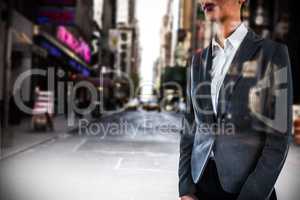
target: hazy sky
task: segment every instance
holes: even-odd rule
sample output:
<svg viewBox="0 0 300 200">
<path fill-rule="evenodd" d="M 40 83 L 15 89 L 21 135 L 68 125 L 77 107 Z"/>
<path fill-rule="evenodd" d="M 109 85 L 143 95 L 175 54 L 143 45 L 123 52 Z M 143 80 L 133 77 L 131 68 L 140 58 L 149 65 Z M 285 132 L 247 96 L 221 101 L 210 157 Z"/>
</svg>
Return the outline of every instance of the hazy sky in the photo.
<svg viewBox="0 0 300 200">
<path fill-rule="evenodd" d="M 162 23 L 162 18 L 166 11 L 167 4 L 167 0 L 137 0 L 137 18 L 139 22 L 140 34 L 140 45 L 142 49 L 141 56 L 141 76 L 142 84 L 147 82 L 152 82 L 153 72 L 153 67 L 155 60 L 159 57 L 160 45 L 160 30 Z"/>
</svg>

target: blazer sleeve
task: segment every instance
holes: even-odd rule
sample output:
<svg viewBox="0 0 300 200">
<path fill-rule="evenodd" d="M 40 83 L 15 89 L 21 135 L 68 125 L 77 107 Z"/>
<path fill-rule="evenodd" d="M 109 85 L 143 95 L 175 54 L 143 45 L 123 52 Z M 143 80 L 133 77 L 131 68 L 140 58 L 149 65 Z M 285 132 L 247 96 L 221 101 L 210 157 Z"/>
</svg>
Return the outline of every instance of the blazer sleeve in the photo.
<svg viewBox="0 0 300 200">
<path fill-rule="evenodd" d="M 191 155 L 193 147 L 194 140 L 195 126 L 194 112 L 192 104 L 191 95 L 192 70 L 195 58 L 194 54 L 190 66 L 187 71 L 187 75 L 186 100 L 187 108 L 182 119 L 182 128 L 180 132 L 180 152 L 178 172 L 179 180 L 179 197 L 186 195 L 192 195 L 196 192 L 196 188 L 191 175 Z"/>
<path fill-rule="evenodd" d="M 278 130 L 278 126 L 273 126 L 264 122 L 262 126 L 265 126 L 263 131 L 266 136 L 265 146 L 264 147 L 260 157 L 256 166 L 252 172 L 248 177 L 239 194 L 238 200 L 265 200 L 269 198 L 274 188 L 275 183 L 283 167 L 287 154 L 291 137 L 292 115 L 292 82 L 290 64 L 287 47 L 277 43 L 270 63 L 269 85 L 264 100 L 263 108 L 264 115 L 272 119 L 276 114 L 276 108 L 278 109 L 278 105 L 276 106 L 276 100 L 280 107 L 286 108 L 286 118 L 280 122 L 280 126 L 282 129 Z M 280 114 L 284 116 L 284 113 Z"/>
</svg>

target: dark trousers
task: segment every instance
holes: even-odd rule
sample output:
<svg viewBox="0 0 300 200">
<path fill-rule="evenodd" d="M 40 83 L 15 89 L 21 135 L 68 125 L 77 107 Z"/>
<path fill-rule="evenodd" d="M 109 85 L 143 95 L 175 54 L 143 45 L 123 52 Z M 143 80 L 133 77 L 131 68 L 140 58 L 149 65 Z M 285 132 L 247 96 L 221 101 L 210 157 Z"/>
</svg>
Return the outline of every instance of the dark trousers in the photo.
<svg viewBox="0 0 300 200">
<path fill-rule="evenodd" d="M 197 190 L 196 195 L 199 200 L 236 200 L 238 196 L 238 194 L 229 193 L 223 190 L 223 189 L 220 183 L 219 179 L 215 162 L 213 160 L 209 160 L 205 169 L 203 175 L 201 179 L 197 184 Z M 277 200 L 275 190 L 274 190 L 270 198 L 270 200 Z"/>
</svg>

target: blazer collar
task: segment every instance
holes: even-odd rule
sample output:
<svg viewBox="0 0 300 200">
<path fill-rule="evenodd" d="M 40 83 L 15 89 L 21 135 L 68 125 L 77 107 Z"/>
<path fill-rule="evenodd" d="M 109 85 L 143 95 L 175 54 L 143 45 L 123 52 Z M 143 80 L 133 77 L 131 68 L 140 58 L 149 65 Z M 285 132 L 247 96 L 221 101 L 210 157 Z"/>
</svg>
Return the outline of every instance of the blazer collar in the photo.
<svg viewBox="0 0 300 200">
<path fill-rule="evenodd" d="M 229 35 L 229 37 L 224 40 L 224 49 L 226 49 L 230 46 L 236 50 L 238 49 L 243 40 L 247 34 L 249 30 L 248 29 L 245 25 L 244 23 L 241 23 L 231 35 Z M 218 42 L 216 41 L 218 40 L 216 34 L 212 39 L 212 51 L 213 55 L 215 54 L 215 50 L 218 49 L 222 48 Z"/>
<path fill-rule="evenodd" d="M 253 30 L 249 29 L 248 33 L 247 34 L 242 42 L 235 55 L 227 73 L 223 82 L 222 86 L 220 90 L 218 102 L 217 115 L 218 116 L 222 113 L 226 112 L 227 108 L 227 105 L 230 98 L 234 92 L 235 86 L 241 78 L 242 76 L 242 69 L 243 65 L 246 61 L 251 59 L 255 54 L 261 45 L 261 43 L 263 39 L 256 35 Z"/>
</svg>

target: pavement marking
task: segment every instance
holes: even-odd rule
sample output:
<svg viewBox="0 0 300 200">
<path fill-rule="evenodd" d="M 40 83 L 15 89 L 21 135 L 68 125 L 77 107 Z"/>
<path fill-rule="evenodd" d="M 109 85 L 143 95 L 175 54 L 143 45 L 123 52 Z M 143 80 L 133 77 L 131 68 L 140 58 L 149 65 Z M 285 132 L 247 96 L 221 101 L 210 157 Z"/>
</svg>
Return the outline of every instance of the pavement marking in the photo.
<svg viewBox="0 0 300 200">
<path fill-rule="evenodd" d="M 65 133 L 62 134 L 61 135 L 60 133 L 59 138 L 66 139 L 72 136 L 72 135 Z"/>
<path fill-rule="evenodd" d="M 36 148 L 32 148 L 34 149 L 30 149 L 24 152 L 24 154 L 28 154 L 26 153 L 30 154 L 36 152 Z"/>
<path fill-rule="evenodd" d="M 11 157 L 19 155 L 28 151 L 28 150 L 35 149 L 44 144 L 52 141 L 56 141 L 57 137 L 57 135 L 55 135 L 42 141 L 40 141 L 30 145 L 27 146 L 29 147 L 25 147 L 19 148 L 5 155 L 2 154 L 2 151 L 0 151 L 0 161 L 11 158 Z"/>
<path fill-rule="evenodd" d="M 84 150 L 80 150 L 80 152 L 86 152 L 95 153 L 112 154 L 132 154 L 130 155 L 139 154 L 144 154 L 148 156 L 156 157 L 161 156 L 161 157 L 172 156 L 172 155 L 175 156 L 179 155 L 176 153 L 160 153 L 144 151 L 116 151 L 100 150 L 90 150 L 86 151 Z"/>
<path fill-rule="evenodd" d="M 85 144 L 88 139 L 86 138 L 83 139 L 73 148 L 72 152 L 77 152 L 80 147 Z"/>
<path fill-rule="evenodd" d="M 123 171 L 121 170 L 128 171 L 143 172 L 149 172 L 162 173 L 173 174 L 177 174 L 177 172 L 169 170 L 154 169 L 148 168 L 125 168 L 121 167 L 116 170 Z"/>
<path fill-rule="evenodd" d="M 120 167 L 123 160 L 122 156 L 121 159 L 120 157 L 117 163 L 114 168 L 116 170 L 118 170 Z"/>
</svg>

